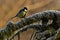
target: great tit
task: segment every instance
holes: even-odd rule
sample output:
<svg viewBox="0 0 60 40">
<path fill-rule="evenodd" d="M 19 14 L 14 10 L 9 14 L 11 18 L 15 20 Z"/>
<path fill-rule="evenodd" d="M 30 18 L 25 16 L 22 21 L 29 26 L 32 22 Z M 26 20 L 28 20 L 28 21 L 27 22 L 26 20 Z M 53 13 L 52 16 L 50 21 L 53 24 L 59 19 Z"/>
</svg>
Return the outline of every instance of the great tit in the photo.
<svg viewBox="0 0 60 40">
<path fill-rule="evenodd" d="M 16 16 L 12 17 L 11 19 L 16 17 L 23 18 L 26 16 L 28 8 L 27 10 L 27 7 L 25 7 L 19 11 Z"/>
</svg>

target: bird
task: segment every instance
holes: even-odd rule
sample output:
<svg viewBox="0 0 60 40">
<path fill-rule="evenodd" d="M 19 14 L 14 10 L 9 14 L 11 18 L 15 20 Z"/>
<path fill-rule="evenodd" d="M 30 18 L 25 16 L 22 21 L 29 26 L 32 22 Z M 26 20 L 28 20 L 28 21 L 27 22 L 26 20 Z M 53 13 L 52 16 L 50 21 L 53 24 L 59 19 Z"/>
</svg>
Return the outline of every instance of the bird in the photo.
<svg viewBox="0 0 60 40">
<path fill-rule="evenodd" d="M 25 7 L 21 9 L 15 16 L 10 19 L 12 19 L 16 17 L 22 18 L 26 18 L 25 17 L 27 14 L 28 9 L 29 8 Z"/>
<path fill-rule="evenodd" d="M 20 11 L 19 9 L 19 12 L 13 17 L 8 20 L 8 22 L 15 23 L 11 20 L 16 17 L 22 19 L 20 18 L 25 18 L 27 14 L 28 10 L 28 8 L 27 7 L 23 7 Z"/>
</svg>

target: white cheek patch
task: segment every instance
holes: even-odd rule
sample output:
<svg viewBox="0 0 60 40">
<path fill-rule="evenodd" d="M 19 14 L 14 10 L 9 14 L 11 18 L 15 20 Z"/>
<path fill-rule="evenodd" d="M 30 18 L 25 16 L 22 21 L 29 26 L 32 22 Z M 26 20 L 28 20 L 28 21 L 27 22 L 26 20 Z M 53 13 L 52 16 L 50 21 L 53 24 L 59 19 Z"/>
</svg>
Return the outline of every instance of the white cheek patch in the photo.
<svg viewBox="0 0 60 40">
<path fill-rule="evenodd" d="M 27 11 L 26 8 L 25 11 Z"/>
<path fill-rule="evenodd" d="M 47 24 L 47 25 L 52 24 L 53 20 L 49 20 Z"/>
</svg>

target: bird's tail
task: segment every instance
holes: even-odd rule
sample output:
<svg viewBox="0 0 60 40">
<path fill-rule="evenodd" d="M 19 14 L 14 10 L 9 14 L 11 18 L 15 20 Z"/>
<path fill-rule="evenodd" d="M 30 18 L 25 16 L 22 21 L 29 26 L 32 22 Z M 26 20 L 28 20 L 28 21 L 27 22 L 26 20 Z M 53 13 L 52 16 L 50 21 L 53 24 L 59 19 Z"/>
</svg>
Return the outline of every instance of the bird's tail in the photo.
<svg viewBox="0 0 60 40">
<path fill-rule="evenodd" d="M 11 18 L 8 20 L 8 22 L 13 21 L 11 20 L 17 16 L 15 16 Z"/>
<path fill-rule="evenodd" d="M 15 15 L 14 17 L 10 18 L 10 20 L 16 17 Z"/>
<path fill-rule="evenodd" d="M 15 18 L 15 16 L 11 18 L 8 20 L 13 20 L 11 19 Z"/>
</svg>

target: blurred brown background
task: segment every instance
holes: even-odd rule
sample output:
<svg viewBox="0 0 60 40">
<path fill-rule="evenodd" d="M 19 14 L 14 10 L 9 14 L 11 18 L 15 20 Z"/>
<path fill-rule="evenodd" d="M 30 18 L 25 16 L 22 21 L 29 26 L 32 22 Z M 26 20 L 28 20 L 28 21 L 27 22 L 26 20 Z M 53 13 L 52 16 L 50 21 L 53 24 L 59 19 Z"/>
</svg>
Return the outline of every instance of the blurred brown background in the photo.
<svg viewBox="0 0 60 40">
<path fill-rule="evenodd" d="M 32 0 L 34 1 L 30 0 L 0 0 L 0 29 L 5 27 L 5 26 L 10 18 L 11 18 L 16 15 L 19 10 L 25 6 L 29 9 L 28 14 L 27 16 L 40 11 L 49 10 L 60 10 L 60 0 Z M 22 36 L 21 40 L 26 40 L 24 39 L 28 40 L 30 38 L 27 38 L 31 36 L 28 35 L 31 34 L 32 31 L 30 30 L 28 31 L 27 32 L 27 37 L 26 35 L 26 32 L 22 33 L 21 36 Z M 13 22 L 20 20 L 19 18 L 15 18 L 11 20 L 15 21 Z M 25 35 L 26 37 L 25 39 Z"/>
</svg>

